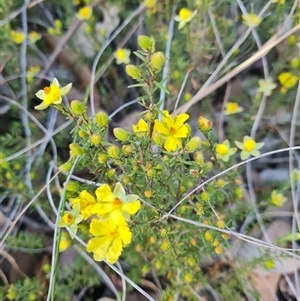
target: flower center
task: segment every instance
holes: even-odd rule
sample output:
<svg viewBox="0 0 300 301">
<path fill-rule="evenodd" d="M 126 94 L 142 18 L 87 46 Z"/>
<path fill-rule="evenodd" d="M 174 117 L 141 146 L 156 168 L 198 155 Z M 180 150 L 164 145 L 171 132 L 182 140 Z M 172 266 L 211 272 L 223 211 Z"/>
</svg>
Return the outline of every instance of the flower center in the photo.
<svg viewBox="0 0 300 301">
<path fill-rule="evenodd" d="M 252 139 L 250 139 L 244 142 L 244 146 L 245 150 L 249 152 L 253 150 L 255 148 L 256 142 Z"/>
<path fill-rule="evenodd" d="M 75 219 L 71 213 L 68 213 L 64 215 L 62 219 L 63 219 L 64 222 L 68 225 L 70 225 L 74 223 Z"/>
<path fill-rule="evenodd" d="M 119 235 L 118 231 L 116 230 L 110 232 L 110 236 L 112 236 L 114 238 L 118 237 Z"/>
<path fill-rule="evenodd" d="M 238 104 L 236 103 L 228 103 L 228 111 L 231 112 L 236 111 L 238 108 Z"/>
<path fill-rule="evenodd" d="M 170 135 L 174 135 L 176 133 L 176 129 L 174 127 L 170 127 L 169 129 L 170 133 Z"/>
<path fill-rule="evenodd" d="M 116 208 L 120 208 L 122 205 L 122 201 L 118 198 L 116 197 L 113 202 L 114 207 Z"/>
<path fill-rule="evenodd" d="M 122 59 L 125 57 L 125 54 L 123 50 L 121 49 L 120 48 L 117 52 L 117 56 Z"/>
<path fill-rule="evenodd" d="M 220 155 L 224 155 L 228 154 L 228 148 L 227 146 L 222 144 L 218 144 L 216 148 L 216 152 Z"/>
<path fill-rule="evenodd" d="M 61 96 L 60 88 L 54 85 L 49 86 L 51 87 L 46 87 L 45 86 L 44 91 L 46 95 L 46 96 L 44 100 L 45 103 L 49 105 L 56 102 L 57 100 L 58 102 Z"/>
<path fill-rule="evenodd" d="M 51 93 L 51 87 L 45 87 L 44 90 L 45 94 L 47 95 Z"/>
<path fill-rule="evenodd" d="M 88 7 L 84 7 L 84 9 L 83 7 L 81 11 L 80 11 L 82 16 L 84 17 L 88 17 L 90 13 L 90 9 Z"/>
<path fill-rule="evenodd" d="M 179 15 L 182 20 L 185 21 L 191 16 L 191 11 L 188 9 L 184 8 L 180 10 Z"/>
</svg>

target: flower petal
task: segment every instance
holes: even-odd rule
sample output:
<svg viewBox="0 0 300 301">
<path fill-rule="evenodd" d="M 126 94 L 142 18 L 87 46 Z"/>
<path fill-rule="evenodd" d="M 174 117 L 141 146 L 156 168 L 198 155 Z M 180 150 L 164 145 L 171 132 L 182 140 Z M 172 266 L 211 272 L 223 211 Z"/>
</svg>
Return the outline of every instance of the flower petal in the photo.
<svg viewBox="0 0 300 301">
<path fill-rule="evenodd" d="M 135 202 L 138 198 L 138 196 L 133 194 L 128 194 L 130 195 L 127 195 L 123 197 L 122 198 L 122 202 L 124 203 L 128 203 Z"/>
<path fill-rule="evenodd" d="M 70 91 L 72 87 L 72 83 L 69 83 L 69 84 L 65 86 L 60 89 L 61 95 L 63 96 L 70 92 Z"/>
<path fill-rule="evenodd" d="M 122 208 L 121 206 L 122 211 L 124 211 L 130 214 L 130 215 L 134 215 L 136 212 L 140 210 L 141 206 L 141 205 L 140 201 L 135 201 L 137 202 L 129 203 L 123 203 Z"/>
<path fill-rule="evenodd" d="M 128 245 L 131 242 L 132 238 L 132 233 L 131 233 L 129 228 L 126 226 L 121 226 L 119 227 L 119 231 L 122 241 L 122 242 L 124 246 Z"/>
<path fill-rule="evenodd" d="M 111 189 L 108 184 L 103 184 L 105 185 L 102 185 L 96 189 L 95 193 L 98 201 L 102 201 L 106 195 L 110 194 L 112 193 Z"/>
<path fill-rule="evenodd" d="M 113 191 L 113 195 L 114 193 L 118 198 L 122 199 L 126 194 L 125 190 L 121 183 L 119 182 L 118 182 L 115 187 Z"/>
<path fill-rule="evenodd" d="M 43 101 L 40 105 L 33 107 L 37 110 L 43 110 L 48 108 L 50 106 L 44 102 Z"/>
<path fill-rule="evenodd" d="M 182 127 L 184 123 L 189 117 L 189 115 L 185 113 L 184 114 L 180 114 L 176 116 L 174 120 L 175 120 L 175 128 L 178 129 Z"/>
<path fill-rule="evenodd" d="M 155 120 L 155 130 L 160 133 L 165 135 L 169 135 L 169 128 L 165 127 L 165 125 L 161 122 L 157 120 Z"/>
<path fill-rule="evenodd" d="M 183 138 L 187 137 L 188 133 L 188 129 L 186 125 L 183 125 L 181 128 L 177 129 L 175 134 L 173 136 L 176 138 Z"/>
<path fill-rule="evenodd" d="M 62 98 L 61 96 L 58 100 L 53 102 L 53 104 L 54 104 L 58 105 L 62 103 Z"/>
<path fill-rule="evenodd" d="M 250 154 L 248 152 L 244 151 L 242 151 L 241 154 L 241 159 L 243 160 L 247 160 L 245 159 L 249 158 Z"/>
<path fill-rule="evenodd" d="M 120 210 L 113 210 L 112 212 L 111 210 L 110 216 L 109 214 L 110 219 L 115 225 L 124 224 L 125 219 Z"/>
<path fill-rule="evenodd" d="M 59 87 L 59 83 L 57 79 L 55 77 L 52 82 L 52 85 L 54 85 L 58 87 Z"/>
<path fill-rule="evenodd" d="M 42 100 L 44 100 L 44 99 L 46 96 L 45 92 L 43 91 L 45 90 L 39 90 L 36 94 L 35 92 L 36 97 L 37 97 Z"/>
<path fill-rule="evenodd" d="M 180 139 L 176 138 L 172 136 L 171 136 L 167 137 L 167 138 L 165 142 L 164 147 L 167 151 L 176 151 L 176 149 L 180 149 L 182 145 Z"/>
<path fill-rule="evenodd" d="M 239 149 L 243 150 L 244 148 L 244 144 L 240 142 L 236 141 L 234 142 Z"/>
</svg>

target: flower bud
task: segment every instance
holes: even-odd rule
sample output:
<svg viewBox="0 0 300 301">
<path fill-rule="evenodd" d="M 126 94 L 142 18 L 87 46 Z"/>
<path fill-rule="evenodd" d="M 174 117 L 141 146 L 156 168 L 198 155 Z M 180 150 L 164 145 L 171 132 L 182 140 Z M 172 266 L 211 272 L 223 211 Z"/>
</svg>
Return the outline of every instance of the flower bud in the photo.
<svg viewBox="0 0 300 301">
<path fill-rule="evenodd" d="M 151 58 L 150 63 L 152 68 L 158 71 L 160 71 L 162 68 L 165 62 L 165 57 L 164 53 L 159 51 L 159 52 L 154 53 Z"/>
<path fill-rule="evenodd" d="M 66 183 L 63 184 L 64 188 L 66 185 L 66 190 L 72 192 L 73 192 L 79 189 L 79 184 L 77 182 L 73 181 L 69 181 L 67 185 L 66 184 Z"/>
<path fill-rule="evenodd" d="M 147 175 L 149 178 L 153 178 L 155 176 L 156 172 L 154 169 L 150 169 L 147 171 Z"/>
<path fill-rule="evenodd" d="M 151 198 L 152 194 L 153 193 L 149 190 L 146 190 L 144 193 L 144 194 L 147 198 Z"/>
<path fill-rule="evenodd" d="M 155 266 L 156 270 L 160 270 L 163 264 L 161 260 L 157 260 L 155 263 Z"/>
<path fill-rule="evenodd" d="M 120 149 L 116 146 L 115 145 L 111 145 L 108 149 L 107 152 L 109 157 L 113 158 L 117 158 L 118 157 L 120 153 Z"/>
<path fill-rule="evenodd" d="M 139 35 L 138 38 L 138 45 L 139 45 L 141 49 L 146 50 L 147 50 L 151 51 L 152 47 L 152 41 L 150 37 L 145 35 Z"/>
<path fill-rule="evenodd" d="M 127 65 L 125 69 L 127 74 L 128 75 L 132 78 L 134 79 L 138 79 L 140 76 L 140 69 L 137 67 L 131 64 Z"/>
<path fill-rule="evenodd" d="M 192 273 L 191 272 L 187 272 L 185 273 L 183 279 L 184 277 L 185 282 L 190 283 L 192 282 L 194 277 Z"/>
<path fill-rule="evenodd" d="M 202 192 L 200 195 L 201 200 L 206 202 L 207 201 L 208 201 L 210 196 L 208 192 Z"/>
<path fill-rule="evenodd" d="M 108 121 L 108 115 L 104 112 L 101 111 L 97 113 L 95 117 L 96 123 L 101 127 L 103 127 L 107 125 Z"/>
<path fill-rule="evenodd" d="M 191 169 L 189 172 L 190 176 L 194 178 L 198 178 L 198 171 L 194 169 Z"/>
<path fill-rule="evenodd" d="M 126 156 L 127 156 L 131 153 L 133 152 L 133 148 L 132 145 L 123 145 L 122 148 L 122 153 Z"/>
<path fill-rule="evenodd" d="M 186 145 L 186 149 L 189 151 L 193 151 L 200 147 L 201 143 L 201 138 L 197 136 L 193 137 L 192 137 Z"/>
<path fill-rule="evenodd" d="M 160 250 L 167 251 L 169 248 L 170 250 L 171 245 L 170 241 L 165 239 L 164 239 L 160 247 L 162 249 Z"/>
<path fill-rule="evenodd" d="M 123 176 L 122 179 L 123 183 L 126 185 L 130 183 L 130 178 L 127 176 Z"/>
<path fill-rule="evenodd" d="M 184 185 L 182 185 L 179 187 L 179 190 L 181 193 L 185 193 L 187 189 L 186 188 Z"/>
<path fill-rule="evenodd" d="M 129 136 L 129 132 L 126 130 L 122 128 L 118 127 L 119 128 L 114 128 L 113 131 L 114 135 L 117 139 L 121 141 L 125 141 L 127 140 Z"/>
<path fill-rule="evenodd" d="M 216 222 L 216 226 L 221 229 L 224 229 L 225 228 L 225 224 L 224 220 L 219 220 Z"/>
<path fill-rule="evenodd" d="M 161 145 L 163 143 L 163 139 L 161 134 L 157 132 L 155 132 L 152 136 L 152 138 L 155 144 L 157 145 Z"/>
<path fill-rule="evenodd" d="M 209 131 L 212 127 L 212 125 L 213 125 L 211 121 L 206 118 L 202 116 L 201 115 L 198 119 L 198 125 L 199 129 L 203 132 L 205 132 Z"/>
<path fill-rule="evenodd" d="M 82 149 L 79 145 L 75 143 L 71 143 L 69 146 L 70 150 L 70 155 L 71 157 L 83 155 L 83 153 L 84 153 Z"/>
<path fill-rule="evenodd" d="M 204 157 L 202 153 L 203 152 L 198 151 L 200 152 L 196 152 L 194 155 L 194 159 L 197 165 L 202 165 L 204 162 Z"/>
<path fill-rule="evenodd" d="M 213 240 L 213 236 L 212 232 L 208 230 L 208 231 L 205 232 L 204 237 L 206 241 L 212 241 Z"/>
<path fill-rule="evenodd" d="M 104 153 L 100 153 L 102 154 L 99 154 L 98 158 L 98 162 L 101 164 L 105 164 L 107 160 L 108 156 L 108 155 Z"/>
<path fill-rule="evenodd" d="M 160 232 L 161 237 L 164 237 L 162 238 L 166 237 L 167 231 L 166 229 L 162 229 Z"/>
<path fill-rule="evenodd" d="M 77 100 L 73 100 L 70 105 L 71 111 L 75 116 L 79 116 L 83 114 L 85 110 L 85 107 L 81 101 Z"/>
<path fill-rule="evenodd" d="M 9 163 L 3 158 L 0 158 L 0 168 L 3 169 L 7 169 L 9 167 Z"/>
<path fill-rule="evenodd" d="M 218 179 L 216 183 L 217 187 L 222 188 L 228 183 L 221 179 Z"/>
<path fill-rule="evenodd" d="M 72 166 L 73 165 L 69 162 L 62 164 L 59 168 L 60 171 L 63 172 L 69 172 L 71 170 Z"/>
<path fill-rule="evenodd" d="M 148 111 L 145 115 L 145 119 L 149 121 L 151 121 L 153 118 L 154 114 Z"/>
<path fill-rule="evenodd" d="M 110 169 L 106 172 L 108 173 L 106 173 L 109 178 L 113 178 L 114 177 L 116 173 L 116 169 Z"/>
<path fill-rule="evenodd" d="M 90 139 L 91 143 L 95 146 L 99 145 L 100 144 L 102 139 L 101 140 L 101 136 L 97 134 L 93 134 Z"/>
<path fill-rule="evenodd" d="M 79 137 L 82 138 L 87 138 L 88 136 L 88 135 L 85 131 L 81 130 L 79 130 L 78 133 Z"/>
</svg>

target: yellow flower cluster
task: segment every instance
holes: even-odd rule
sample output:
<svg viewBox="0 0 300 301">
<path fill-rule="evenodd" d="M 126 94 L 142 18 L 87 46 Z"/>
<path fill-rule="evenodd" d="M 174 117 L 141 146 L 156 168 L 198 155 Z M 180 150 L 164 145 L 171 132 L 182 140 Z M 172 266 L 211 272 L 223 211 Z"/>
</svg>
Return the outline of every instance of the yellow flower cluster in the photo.
<svg viewBox="0 0 300 301">
<path fill-rule="evenodd" d="M 156 119 L 154 123 L 154 128 L 152 138 L 155 143 L 159 145 L 163 143 L 166 150 L 170 152 L 180 150 L 182 147 L 182 138 L 186 138 L 189 133 L 189 129 L 185 122 L 190 116 L 187 114 L 179 114 L 173 118 L 166 109 L 162 113 L 162 121 Z M 133 131 L 136 135 L 140 136 L 146 136 L 149 132 L 149 127 L 145 120 L 141 119 L 136 125 L 133 125 Z"/>
<path fill-rule="evenodd" d="M 137 213 L 142 207 L 137 195 L 131 194 L 127 195 L 121 183 L 117 183 L 113 191 L 108 184 L 104 184 L 97 188 L 95 192 L 96 198 L 86 190 L 81 191 L 78 197 L 70 199 L 73 209 L 71 212 L 66 212 L 57 225 L 61 227 L 69 227 L 75 235 L 77 231 L 77 224 L 83 220 L 86 221 L 91 218 L 89 231 L 92 236 L 87 245 L 87 252 L 94 252 L 93 256 L 96 261 L 101 261 L 105 260 L 110 263 L 115 263 L 121 255 L 123 248 L 131 242 L 132 234 L 127 223 L 131 216 Z"/>
</svg>

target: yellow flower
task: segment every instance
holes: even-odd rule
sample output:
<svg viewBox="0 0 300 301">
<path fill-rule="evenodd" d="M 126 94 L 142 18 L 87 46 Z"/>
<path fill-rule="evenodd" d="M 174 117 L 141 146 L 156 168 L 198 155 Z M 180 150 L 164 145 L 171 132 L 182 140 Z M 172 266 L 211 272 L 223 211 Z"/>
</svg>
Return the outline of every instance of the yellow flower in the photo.
<svg viewBox="0 0 300 301">
<path fill-rule="evenodd" d="M 80 212 L 83 217 L 84 220 L 88 219 L 93 213 L 94 206 L 96 203 L 96 199 L 86 190 L 82 190 L 84 191 L 81 191 L 78 198 L 71 198 L 69 199 L 73 207 L 77 204 L 81 205 L 80 206 Z"/>
<path fill-rule="evenodd" d="M 236 153 L 237 149 L 238 148 L 230 148 L 230 145 L 228 140 L 225 140 L 223 143 L 219 144 L 216 145 L 216 152 L 217 158 L 222 160 L 225 162 L 227 162 L 229 159 L 229 157 Z"/>
<path fill-rule="evenodd" d="M 83 220 L 83 216 L 80 213 L 80 205 L 78 204 L 76 204 L 73 208 L 71 212 L 69 211 L 65 212 L 65 213 L 61 218 L 58 223 L 58 227 L 70 227 L 68 228 L 72 231 L 70 234 L 73 239 L 73 234 L 76 234 L 78 229 L 77 224 L 81 222 Z"/>
<path fill-rule="evenodd" d="M 262 19 L 255 14 L 251 13 L 250 12 L 247 16 L 243 14 L 242 16 L 243 24 L 250 27 L 250 26 L 254 28 L 258 26 L 261 23 Z"/>
<path fill-rule="evenodd" d="M 116 262 L 120 256 L 123 250 L 123 247 L 129 244 L 132 238 L 132 234 L 129 228 L 125 222 L 119 224 L 115 224 L 112 220 L 102 221 L 93 219 L 90 225 L 90 232 L 95 238 L 90 239 L 87 245 L 87 252 L 94 252 L 93 256 L 95 261 L 101 261 L 105 260 L 112 264 Z"/>
<path fill-rule="evenodd" d="M 192 11 L 187 8 L 183 8 L 179 11 L 179 15 L 175 16 L 174 19 L 175 21 L 179 22 L 178 29 L 180 29 L 184 27 L 187 23 L 191 21 L 193 17 L 197 14 L 197 10 L 193 11 Z"/>
<path fill-rule="evenodd" d="M 29 33 L 28 36 L 30 43 L 35 44 L 37 40 L 38 41 L 40 38 L 41 40 L 41 35 L 35 31 L 33 31 Z"/>
<path fill-rule="evenodd" d="M 49 34 L 55 36 L 55 35 L 57 36 L 61 34 L 62 24 L 60 20 L 56 19 L 54 22 L 54 27 L 49 27 L 48 30 L 47 30 Z"/>
<path fill-rule="evenodd" d="M 145 4 L 146 8 L 147 8 L 151 9 L 151 13 L 154 14 L 157 12 L 157 8 L 156 1 L 158 0 L 146 0 L 146 6 Z"/>
<path fill-rule="evenodd" d="M 25 37 L 25 34 L 24 33 L 19 31 L 12 30 L 11 29 L 10 34 L 11 41 L 15 43 L 16 44 L 20 44 L 24 41 Z"/>
<path fill-rule="evenodd" d="M 28 83 L 32 83 L 33 81 L 33 77 L 37 74 L 38 74 L 41 69 L 40 66 L 32 66 L 28 67 L 26 80 L 27 80 Z"/>
<path fill-rule="evenodd" d="M 294 169 L 292 172 L 292 181 L 294 182 L 298 182 L 300 174 L 300 170 Z"/>
<path fill-rule="evenodd" d="M 289 72 L 282 72 L 278 77 L 278 79 L 283 88 L 288 89 L 289 89 L 295 86 L 298 80 L 298 77 Z"/>
<path fill-rule="evenodd" d="M 243 140 L 243 143 L 236 141 L 235 142 L 236 146 L 240 149 L 242 150 L 241 155 L 241 159 L 244 160 L 251 156 L 249 155 L 255 156 L 259 156 L 260 152 L 257 150 L 260 149 L 263 145 L 265 143 L 256 143 L 253 139 L 248 136 L 245 136 Z"/>
<path fill-rule="evenodd" d="M 92 8 L 88 6 L 83 6 L 85 7 L 80 8 L 77 14 L 76 13 L 76 17 L 80 20 L 89 20 L 92 15 Z"/>
<path fill-rule="evenodd" d="M 70 248 L 72 244 L 70 237 L 68 233 L 68 232 L 63 231 L 61 235 L 61 238 L 59 246 L 59 252 L 63 252 Z"/>
<path fill-rule="evenodd" d="M 140 119 L 136 125 L 133 125 L 133 129 L 134 133 L 139 136 L 143 136 L 147 135 L 148 131 L 149 133 L 149 128 L 147 123 L 144 121 L 146 120 Z"/>
<path fill-rule="evenodd" d="M 271 203 L 276 206 L 279 207 L 281 207 L 287 200 L 287 199 L 283 194 L 279 193 L 278 194 L 276 190 L 273 190 L 271 194 Z"/>
<path fill-rule="evenodd" d="M 56 105 L 61 104 L 62 100 L 62 96 L 66 95 L 71 90 L 72 84 L 71 82 L 67 85 L 61 88 L 59 87 L 59 83 L 57 79 L 55 77 L 50 86 L 45 87 L 43 90 L 39 90 L 35 95 L 40 99 L 44 101 L 39 105 L 34 107 L 37 110 L 43 110 L 47 108 L 51 105 L 54 104 Z"/>
<path fill-rule="evenodd" d="M 258 81 L 259 85 L 259 88 L 255 91 L 258 93 L 265 93 L 266 96 L 270 96 L 272 94 L 272 90 L 276 88 L 277 86 L 278 85 L 274 84 L 271 78 L 267 78 L 266 80 L 262 79 Z"/>
<path fill-rule="evenodd" d="M 164 110 L 162 116 L 162 121 L 155 120 L 154 130 L 163 135 L 165 139 L 164 148 L 168 151 L 176 151 L 182 147 L 181 138 L 186 138 L 188 135 L 188 127 L 184 123 L 189 117 L 189 115 L 184 113 L 178 115 L 173 118 L 166 109 Z"/>
<path fill-rule="evenodd" d="M 137 195 L 130 194 L 126 195 L 124 188 L 121 183 L 117 183 L 113 191 L 112 191 L 108 184 L 104 184 L 97 188 L 95 192 L 98 202 L 94 207 L 92 211 L 96 214 L 101 218 L 105 219 L 109 218 L 115 223 L 117 224 L 129 219 L 131 214 L 132 215 L 136 214 L 141 208 L 141 204 L 139 200 Z"/>
<path fill-rule="evenodd" d="M 275 266 L 275 262 L 271 259 L 264 261 L 264 267 L 267 269 L 273 269 Z"/>
<path fill-rule="evenodd" d="M 226 105 L 226 107 L 224 113 L 225 115 L 229 115 L 238 113 L 243 111 L 243 108 L 238 105 L 238 103 L 234 102 L 228 102 Z"/>
<path fill-rule="evenodd" d="M 118 64 L 123 64 L 121 63 L 128 64 L 129 64 L 130 60 L 130 55 L 131 51 L 129 49 L 119 48 L 118 48 L 115 54 L 116 62 Z"/>
</svg>

